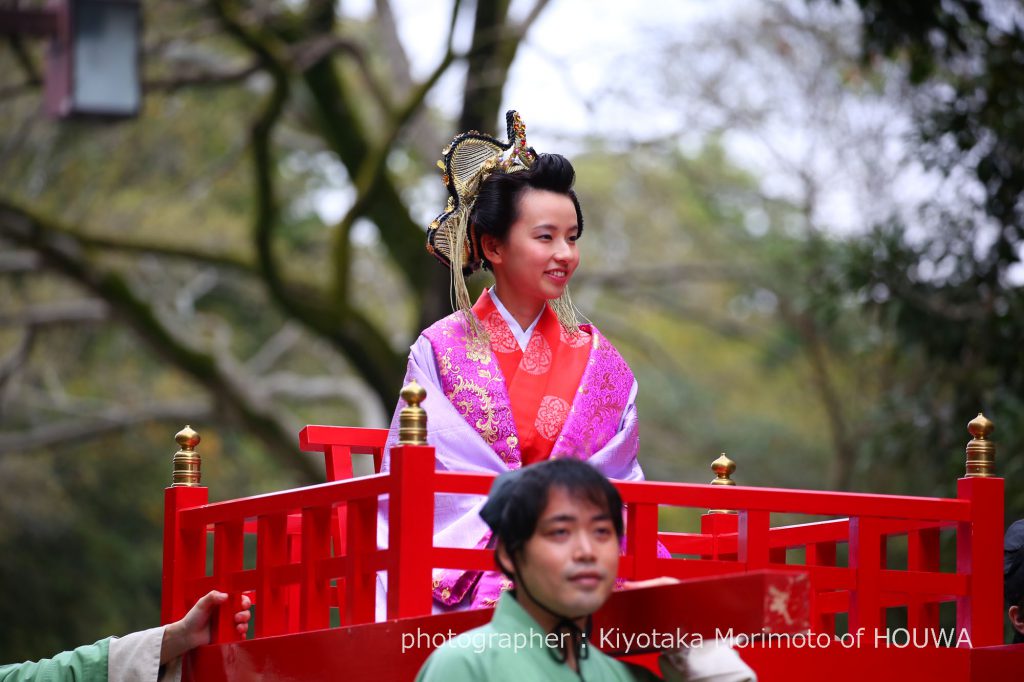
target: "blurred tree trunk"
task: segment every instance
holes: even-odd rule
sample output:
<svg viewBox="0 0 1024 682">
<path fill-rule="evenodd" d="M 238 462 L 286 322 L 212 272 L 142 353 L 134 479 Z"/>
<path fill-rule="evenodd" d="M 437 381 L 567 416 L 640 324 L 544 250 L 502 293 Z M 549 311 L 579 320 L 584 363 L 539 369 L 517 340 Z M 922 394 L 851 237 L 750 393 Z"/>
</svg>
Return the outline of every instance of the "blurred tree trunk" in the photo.
<svg viewBox="0 0 1024 682">
<path fill-rule="evenodd" d="M 509 2 L 478 2 L 470 9 L 455 1 L 449 24 L 453 32 L 461 11 L 474 11 L 472 44 L 465 54 L 458 53 L 449 34 L 446 52 L 427 77 L 416 81 L 402 52 L 393 59 L 379 45 L 396 45 L 395 18 L 386 0 L 377 0 L 378 15 L 359 26 L 337 14 L 335 2 L 315 0 L 294 11 L 278 3 L 210 2 L 150 8 L 147 39 L 147 90 L 151 99 L 143 118 L 120 126 L 125 137 L 153 125 L 146 115 L 160 110 L 152 103 L 198 87 L 213 93 L 242 91 L 255 105 L 232 113 L 248 131 L 237 156 L 248 164 L 249 186 L 243 209 L 249 216 L 248 240 L 227 243 L 232 255 L 215 255 L 205 248 L 176 245 L 118 229 L 119 213 L 96 205 L 86 214 L 69 209 L 77 202 L 35 198 L 24 182 L 6 182 L 0 196 L 0 239 L 39 254 L 39 268 L 73 282 L 109 306 L 114 321 L 137 335 L 153 353 L 199 383 L 214 411 L 258 437 L 288 465 L 309 478 L 318 475 L 296 452 L 294 426 L 298 421 L 261 376 L 249 373 L 241 359 L 189 336 L 174 333 L 176 324 L 157 309 L 162 305 L 134 286 L 139 261 L 109 261 L 118 254 L 157 258 L 169 268 L 183 266 L 213 268 L 215 282 L 227 277 L 257 282 L 282 319 L 327 344 L 367 386 L 366 394 L 385 414 L 396 401 L 405 368 L 405 349 L 397 343 L 392 311 L 413 309 L 412 323 L 421 329 L 450 311 L 448 273 L 424 251 L 424 226 L 412 218 L 404 193 L 409 183 L 389 170 L 389 159 L 405 154 L 417 159 L 430 149 L 410 134 L 432 124 L 425 97 L 454 63 L 465 62 L 467 73 L 459 121 L 429 135 L 435 141 L 467 128 L 491 131 L 498 121 L 504 84 L 521 39 L 548 2 L 539 0 L 522 23 L 508 19 Z M 346 169 L 354 198 L 341 221 L 325 230 L 318 250 L 326 256 L 327 270 L 296 267 L 305 258 L 295 247 L 293 184 L 287 163 L 295 140 L 303 147 L 331 154 Z M 365 247 L 353 242 L 353 228 L 368 220 L 379 232 L 381 248 L 407 294 L 370 295 L 356 259 L 365 257 Z M 21 49 L 12 74 L 23 76 L 22 95 L 40 96 L 35 56 Z M 104 190 L 112 207 L 133 188 L 132 159 L 112 156 L 108 168 L 123 167 L 125 180 Z M 50 152 L 76 163 L 73 148 L 88 148 L 89 128 L 63 128 L 76 144 Z M 9 155 L 38 153 L 14 138 L 2 152 Z M 152 152 L 151 165 L 183 152 L 167 147 Z M 66 183 L 65 197 L 87 197 L 79 187 Z M 29 129 L 34 113 L 22 108 L 20 125 Z M 4 432 L 5 441 L 17 447 L 17 432 Z M 242 319 L 223 319 L 219 323 L 235 329 Z M 415 176 L 434 172 L 430 161 Z M 367 308 L 386 306 L 384 314 Z M 381 62 L 391 71 L 382 76 Z"/>
</svg>

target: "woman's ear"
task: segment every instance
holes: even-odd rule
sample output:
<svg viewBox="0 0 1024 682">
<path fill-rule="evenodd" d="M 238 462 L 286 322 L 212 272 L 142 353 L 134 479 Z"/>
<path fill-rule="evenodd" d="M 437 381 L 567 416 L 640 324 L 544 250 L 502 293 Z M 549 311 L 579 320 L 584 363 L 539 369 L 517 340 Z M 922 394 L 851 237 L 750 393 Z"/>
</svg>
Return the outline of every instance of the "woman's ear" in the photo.
<svg viewBox="0 0 1024 682">
<path fill-rule="evenodd" d="M 491 264 L 500 263 L 503 250 L 501 242 L 496 236 L 485 234 L 480 236 L 480 244 L 483 255 Z"/>
</svg>

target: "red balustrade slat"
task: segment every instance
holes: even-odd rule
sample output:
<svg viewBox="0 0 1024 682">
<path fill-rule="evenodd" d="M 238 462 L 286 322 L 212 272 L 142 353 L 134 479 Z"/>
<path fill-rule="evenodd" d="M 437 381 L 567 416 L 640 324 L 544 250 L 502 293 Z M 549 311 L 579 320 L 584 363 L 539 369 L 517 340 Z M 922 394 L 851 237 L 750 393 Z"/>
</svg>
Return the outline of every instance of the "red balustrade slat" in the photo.
<svg viewBox="0 0 1024 682">
<path fill-rule="evenodd" d="M 633 558 L 632 574 L 628 577 L 635 580 L 646 579 L 658 576 L 655 568 L 658 553 L 656 547 L 658 532 L 658 506 L 653 504 L 639 504 L 635 503 L 627 505 L 626 539 L 627 551 Z"/>
<path fill-rule="evenodd" d="M 821 578 L 814 574 L 811 579 L 816 589 L 811 589 L 811 610 L 812 626 L 816 632 L 836 633 L 836 625 L 834 611 L 823 610 L 820 598 L 820 590 L 825 587 Z M 819 568 L 834 567 L 836 563 L 836 542 L 813 542 L 805 545 L 805 567 L 810 571 L 818 572 Z M 848 538 L 848 519 L 844 519 L 841 525 Z"/>
<path fill-rule="evenodd" d="M 792 548 L 800 547 L 813 543 L 847 541 L 849 518 L 842 518 L 795 525 L 772 527 L 770 534 L 770 546 Z M 932 529 L 937 530 L 944 527 L 955 527 L 955 521 L 925 521 L 906 519 L 880 519 L 880 531 L 883 536 L 900 535 L 919 530 Z M 723 538 L 729 540 L 728 535 Z"/>
<path fill-rule="evenodd" d="M 377 501 L 372 499 L 355 501 L 349 504 L 347 534 L 347 554 L 351 563 L 345 582 L 346 595 L 345 608 L 342 612 L 342 622 L 348 624 L 374 622 L 376 598 L 376 574 L 372 562 L 372 555 L 376 553 L 377 533 Z"/>
<path fill-rule="evenodd" d="M 335 556 L 322 559 L 319 563 L 319 570 L 318 574 L 320 578 L 328 582 L 337 579 L 341 579 L 348 575 L 351 569 L 352 563 L 349 556 Z"/>
<path fill-rule="evenodd" d="M 704 577 L 716 575 L 725 575 L 735 573 L 741 573 L 745 571 L 745 565 L 739 562 L 714 560 L 685 560 L 656 558 L 652 566 L 653 574 L 659 576 L 668 576 L 683 579 Z"/>
<path fill-rule="evenodd" d="M 444 568 L 466 570 L 496 571 L 496 567 L 493 550 L 489 549 L 484 550 L 474 549 L 443 547 L 434 547 L 432 554 L 431 564 L 433 568 Z"/>
<path fill-rule="evenodd" d="M 709 554 L 702 554 L 702 558 L 711 559 L 722 559 L 727 558 L 734 559 L 736 555 L 736 537 L 738 526 L 738 515 L 733 513 L 708 513 L 701 516 L 701 532 L 708 535 L 712 538 L 712 546 Z M 731 549 L 724 549 L 723 544 L 723 538 L 728 534 L 732 539 Z"/>
<path fill-rule="evenodd" d="M 436 483 L 435 492 L 451 494 L 463 494 L 488 495 L 495 476 L 488 474 L 478 474 L 446 471 L 444 472 L 436 472 Z"/>
<path fill-rule="evenodd" d="M 209 524 L 223 521 L 240 520 L 267 514 L 287 513 L 305 508 L 327 507 L 351 500 L 373 497 L 388 493 L 389 478 L 386 473 L 343 481 L 338 481 L 308 486 L 292 490 L 271 493 L 184 509 L 179 512 L 179 521 L 184 528 L 204 528 Z"/>
<path fill-rule="evenodd" d="M 303 451 L 320 451 L 323 446 L 341 445 L 349 447 L 357 454 L 373 454 L 374 451 L 382 449 L 385 445 L 388 433 L 387 429 L 317 425 L 308 425 L 300 431 L 299 437 L 300 447 Z"/>
<path fill-rule="evenodd" d="M 274 570 L 287 563 L 287 518 L 281 514 L 260 516 L 257 521 L 257 565 L 258 579 L 255 630 L 256 636 L 271 636 L 286 633 L 286 613 L 285 590 L 279 574 Z"/>
<path fill-rule="evenodd" d="M 683 533 L 659 532 L 658 539 L 671 554 L 684 554 L 705 556 L 711 559 L 714 549 L 714 541 L 712 536 Z"/>
<path fill-rule="evenodd" d="M 758 510 L 747 510 L 739 512 L 738 547 L 738 560 L 747 565 L 748 570 L 753 570 L 765 568 L 769 565 L 769 551 L 768 536 L 770 521 L 770 515 L 768 511 Z"/>
<path fill-rule="evenodd" d="M 321 562 L 330 556 L 330 507 L 310 507 L 302 510 L 302 574 L 299 616 L 300 627 L 304 631 L 328 627 L 330 622 L 329 580 L 324 577 Z"/>
<path fill-rule="evenodd" d="M 870 516 L 851 518 L 850 524 L 849 555 L 849 566 L 857 571 L 857 586 L 851 597 L 849 620 L 849 630 L 854 631 L 862 627 L 868 632 L 874 633 L 884 626 L 885 620 L 881 599 L 881 571 L 884 566 L 884 541 L 881 536 L 879 519 Z"/>
<path fill-rule="evenodd" d="M 325 448 L 327 475 L 328 481 L 351 479 L 353 476 L 352 451 L 350 446 L 333 444 Z M 346 554 L 347 540 L 347 524 L 348 505 L 338 505 L 332 510 L 331 533 L 334 555 L 338 556 Z M 346 580 L 338 580 L 335 592 L 336 604 L 341 615 L 349 612 L 345 605 L 347 594 L 345 587 Z"/>
<path fill-rule="evenodd" d="M 880 571 L 880 589 L 886 592 L 904 594 L 904 605 L 916 600 L 906 599 L 907 595 L 929 595 L 935 599 L 940 600 L 958 596 L 962 596 L 968 594 L 968 576 L 957 574 L 932 572 L 893 570 L 888 569 Z M 933 627 L 938 627 L 937 621 Z"/>
<path fill-rule="evenodd" d="M 672 506 L 749 510 L 834 516 L 872 516 L 922 520 L 951 521 L 966 521 L 970 519 L 970 503 L 962 499 L 949 499 L 781 489 L 719 486 L 679 483 L 641 482 L 616 482 L 624 501 Z"/>
<path fill-rule="evenodd" d="M 940 528 L 926 528 L 908 532 L 908 571 L 919 571 L 938 572 L 940 565 Z M 939 606 L 937 602 L 915 596 L 908 601 L 908 629 L 919 631 L 937 630 L 939 626 Z M 966 581 L 963 589 L 966 591 Z"/>
<path fill-rule="evenodd" d="M 819 591 L 815 597 L 816 606 L 820 613 L 825 614 L 832 614 L 848 612 L 850 608 L 850 592 L 846 591 Z M 824 629 L 820 632 L 834 632 L 834 630 L 826 630 Z"/>
<path fill-rule="evenodd" d="M 226 579 L 228 575 L 242 570 L 244 559 L 243 530 L 243 520 L 217 523 L 214 530 L 214 550 L 213 577 L 221 584 L 229 584 Z M 212 630 L 212 642 L 217 643 L 235 641 L 242 638 L 234 628 L 233 614 L 240 604 L 238 600 L 240 594 L 232 588 L 229 598 L 229 602 L 217 609 Z"/>
</svg>

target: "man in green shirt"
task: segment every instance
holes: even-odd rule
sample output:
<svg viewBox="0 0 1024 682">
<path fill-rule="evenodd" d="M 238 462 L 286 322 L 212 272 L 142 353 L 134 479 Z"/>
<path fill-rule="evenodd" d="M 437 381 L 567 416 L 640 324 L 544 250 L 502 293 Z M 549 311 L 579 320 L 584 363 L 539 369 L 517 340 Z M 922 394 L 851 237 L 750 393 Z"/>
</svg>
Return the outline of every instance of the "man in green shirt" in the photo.
<svg viewBox="0 0 1024 682">
<path fill-rule="evenodd" d="M 200 599 L 181 620 L 165 626 L 130 634 L 122 638 L 108 638 L 91 645 L 82 646 L 39 661 L 0 666 L 0 682 L 65 682 L 121 682 L 176 681 L 180 679 L 180 657 L 195 647 L 210 643 L 210 624 L 214 609 L 227 603 L 229 596 L 223 592 L 212 591 Z M 243 595 L 239 610 L 233 615 L 237 632 L 244 635 L 248 629 L 250 600 Z"/>
<path fill-rule="evenodd" d="M 455 682 L 489 680 L 520 682 L 531 680 L 590 682 L 659 679 L 646 669 L 629 666 L 608 656 L 590 644 L 591 616 L 606 600 L 615 586 L 623 528 L 622 501 L 616 488 L 591 465 L 576 459 L 553 459 L 498 476 L 480 513 L 497 539 L 495 554 L 496 565 L 516 585 L 513 591 L 502 594 L 490 623 L 455 637 L 434 651 L 418 674 L 417 682 Z M 714 647 L 698 656 L 661 656 L 661 672 L 671 681 L 756 682 L 756 676 L 729 647 Z M 655 579 L 644 584 L 658 584 L 667 579 Z"/>
</svg>

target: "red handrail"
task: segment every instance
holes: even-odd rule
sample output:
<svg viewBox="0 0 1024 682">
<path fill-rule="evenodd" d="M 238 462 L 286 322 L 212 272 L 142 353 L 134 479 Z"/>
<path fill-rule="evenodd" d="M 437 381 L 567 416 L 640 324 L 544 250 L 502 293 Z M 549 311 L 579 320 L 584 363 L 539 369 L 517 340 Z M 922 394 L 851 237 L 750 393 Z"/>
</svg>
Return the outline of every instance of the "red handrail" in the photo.
<svg viewBox="0 0 1024 682">
<path fill-rule="evenodd" d="M 752 571 L 765 568 L 807 571 L 811 581 L 813 626 L 820 631 L 834 631 L 836 613 L 849 612 L 849 629 L 885 627 L 885 608 L 906 607 L 911 628 L 938 628 L 938 603 L 956 600 L 958 627 L 967 631 L 974 646 L 999 644 L 1002 637 L 1001 545 L 1003 510 L 1003 479 L 966 477 L 958 482 L 958 498 L 949 499 L 654 482 L 617 482 L 627 508 L 627 548 L 620 565 L 620 575 L 635 579 L 664 575 L 691 577 Z M 486 494 L 493 480 L 491 475 L 434 471 L 434 449 L 423 445 L 393 448 L 389 473 L 206 505 L 206 488 L 169 488 L 166 495 L 163 621 L 179 618 L 194 599 L 211 587 L 255 593 L 257 637 L 331 626 L 331 608 L 337 608 L 339 624 L 369 623 L 374 617 L 377 570 L 388 571 L 387 618 L 427 615 L 431 612 L 431 573 L 436 567 L 484 570 L 492 567 L 492 551 L 433 546 L 434 494 Z M 660 506 L 737 510 L 736 514 L 704 515 L 700 533 L 678 534 L 658 530 Z M 946 527 L 957 535 L 957 572 L 940 572 L 939 532 Z M 886 541 L 900 534 L 908 537 L 908 563 L 905 571 L 886 567 Z M 771 512 L 846 517 L 813 523 L 771 527 Z M 390 523 L 387 549 L 377 549 L 377 507 L 383 495 L 388 496 Z M 332 544 L 331 519 L 335 510 L 345 510 L 346 542 Z M 246 521 L 256 536 L 255 567 L 244 566 Z M 287 537 L 290 513 L 302 544 L 298 557 L 288 556 Z M 787 564 L 786 549 L 805 549 L 805 564 Z M 658 558 L 659 541 L 673 553 L 695 554 L 700 558 Z M 213 563 L 207 571 L 207 529 L 213 528 Z M 847 544 L 847 566 L 837 566 L 837 547 Z M 228 626 L 217 630 L 221 639 L 235 637 Z"/>
</svg>

